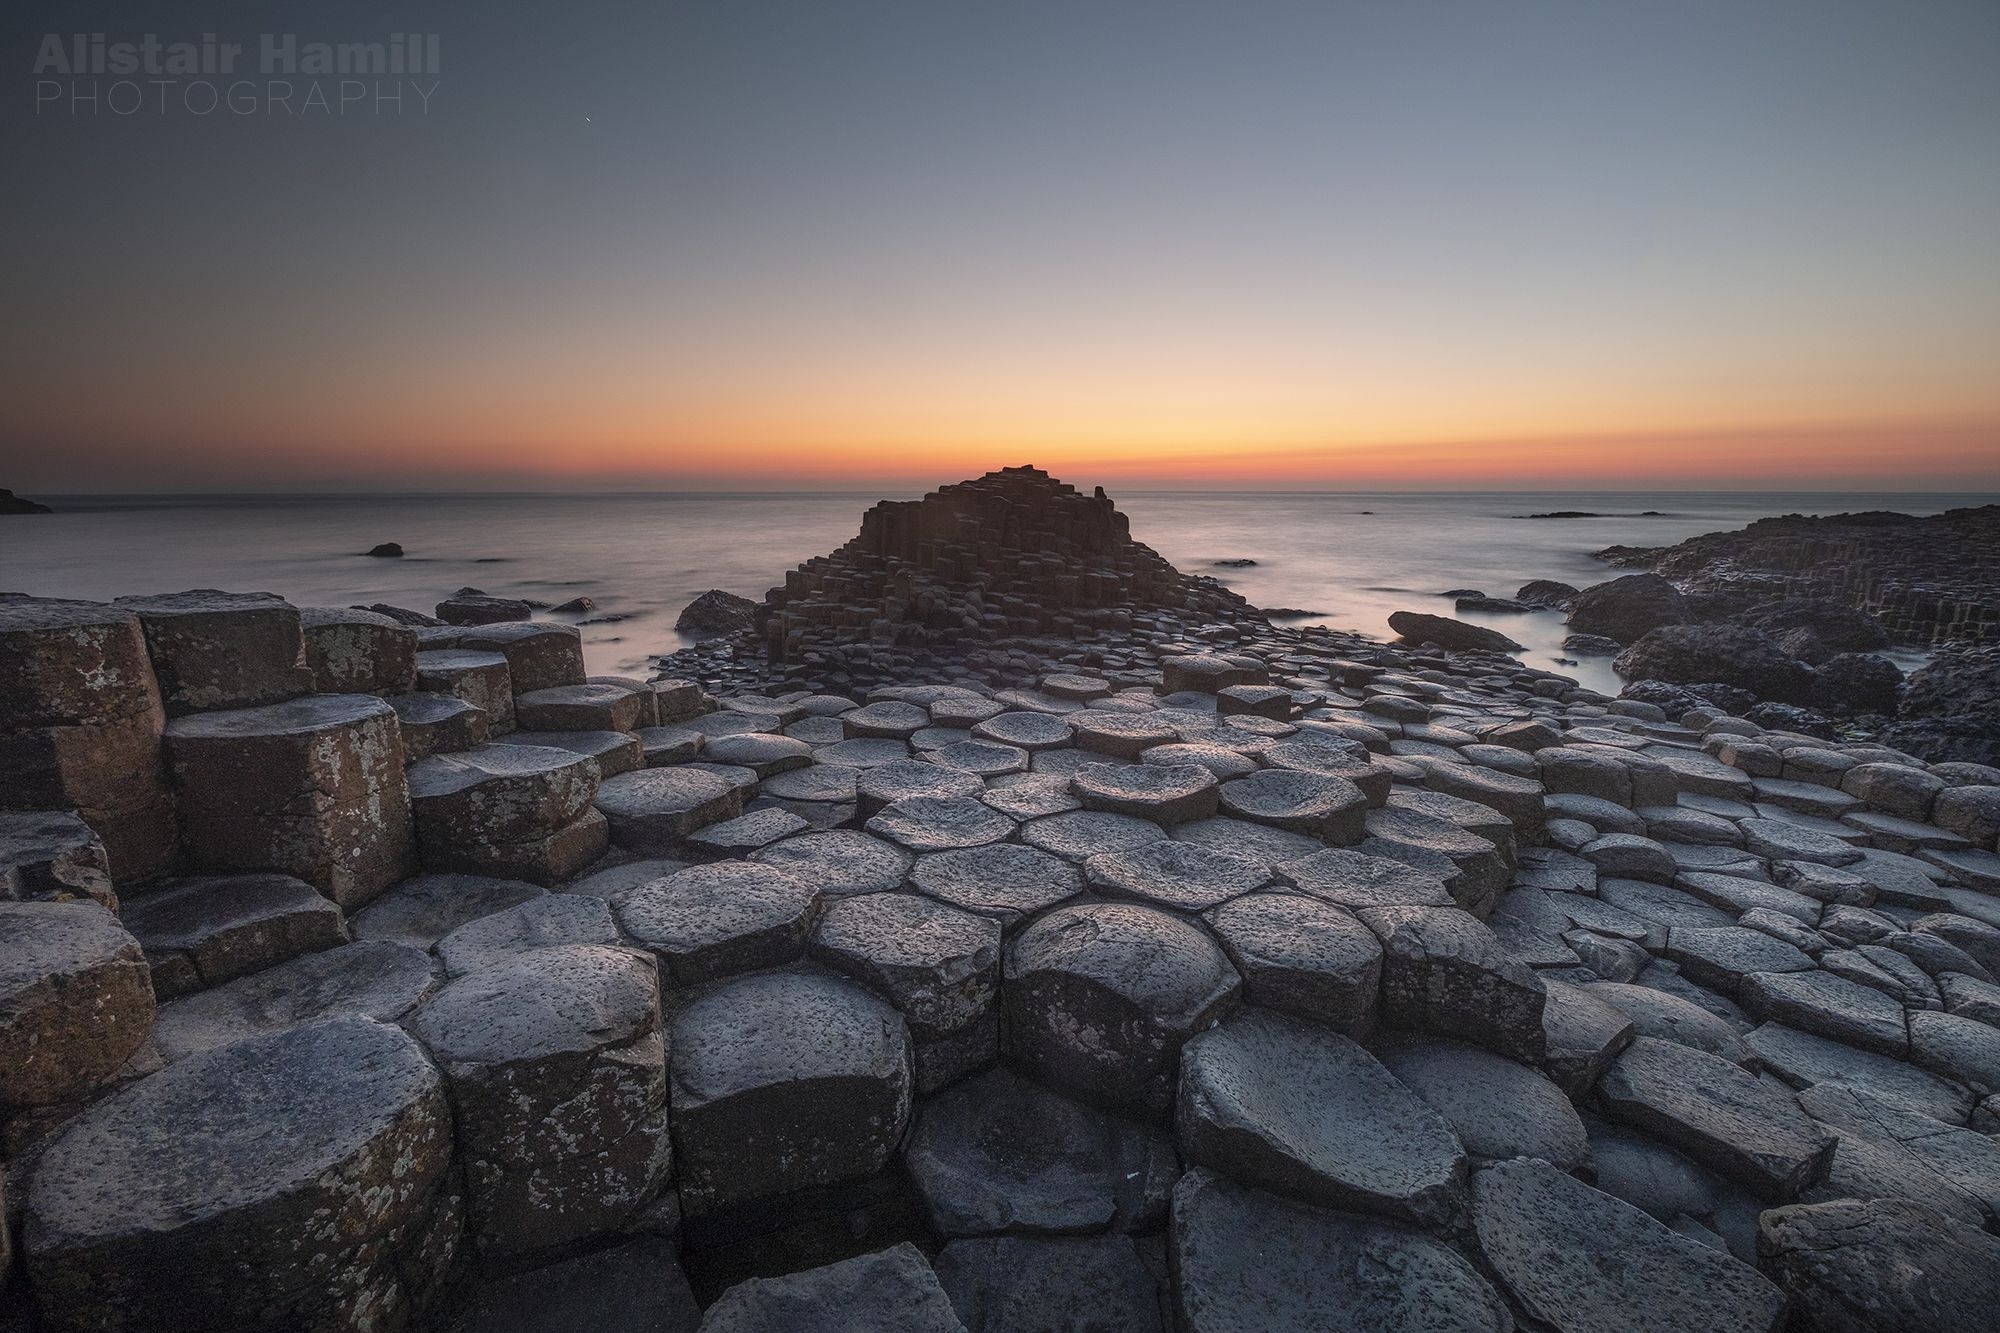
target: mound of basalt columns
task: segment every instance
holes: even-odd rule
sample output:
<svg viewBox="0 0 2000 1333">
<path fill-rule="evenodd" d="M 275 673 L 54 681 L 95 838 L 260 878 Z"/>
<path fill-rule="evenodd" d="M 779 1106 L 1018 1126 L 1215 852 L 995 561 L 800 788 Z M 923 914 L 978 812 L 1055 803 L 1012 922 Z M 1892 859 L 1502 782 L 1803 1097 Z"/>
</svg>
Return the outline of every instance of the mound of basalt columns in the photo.
<svg viewBox="0 0 2000 1333">
<path fill-rule="evenodd" d="M 748 686 L 585 679 L 574 629 L 527 620 L 438 629 L 208 593 L 121 607 L 0 599 L 0 738 L 59 750 L 67 767 L 9 769 L 0 829 L 1 1310 L 26 1329 L 934 1328 L 1735 1330 L 1982 1327 L 2000 1254 L 2000 771 L 1596 694 L 1511 660 L 1167 613 L 1080 641 L 988 640 L 951 670 L 841 691 L 791 686 L 785 661 Z M 1036 626 L 1092 623 L 1082 581 L 1134 555 L 1110 505 L 1012 471 L 870 519 L 878 551 L 931 562 L 1029 531 L 1007 493 L 1042 495 L 1032 542 L 1068 541 L 1078 591 L 1034 599 Z"/>
</svg>

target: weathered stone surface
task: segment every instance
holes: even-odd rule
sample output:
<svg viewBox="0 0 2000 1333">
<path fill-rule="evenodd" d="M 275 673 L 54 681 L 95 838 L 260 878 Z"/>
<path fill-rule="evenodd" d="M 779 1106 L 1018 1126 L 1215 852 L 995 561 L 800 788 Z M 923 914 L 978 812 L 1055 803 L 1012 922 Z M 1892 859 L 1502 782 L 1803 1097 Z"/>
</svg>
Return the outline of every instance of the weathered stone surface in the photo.
<svg viewBox="0 0 2000 1333">
<path fill-rule="evenodd" d="M 849 981 L 779 972 L 729 980 L 700 995 L 673 1019 L 671 1044 L 672 1117 L 681 1202 L 690 1217 L 818 1186 L 863 1179 L 886 1165 L 903 1136 L 910 1115 L 911 1061 L 907 1028 L 895 1010 Z"/>
<path fill-rule="evenodd" d="M 1085 766 L 1071 779 L 1072 787 L 1085 809 L 1137 816 L 1168 825 L 1214 816 L 1218 799 L 1218 781 L 1206 767 L 1190 764 L 1166 766 L 1149 764 L 1106 765 L 1093 763 Z"/>
<path fill-rule="evenodd" d="M 610 946 L 572 944 L 536 949 L 497 960 L 443 987 L 418 1013 L 409 1026 L 438 1059 L 450 1088 L 457 1143 L 465 1164 L 470 1233 L 484 1254 L 499 1256 L 554 1250 L 615 1228 L 651 1198 L 668 1171 L 665 1052 L 653 963 L 642 955 Z"/>
<path fill-rule="evenodd" d="M 1639 1037 L 1612 1064 L 1598 1085 L 1600 1099 L 1611 1116 L 1660 1137 L 1766 1200 L 1781 1202 L 1794 1197 L 1826 1175 L 1835 1141 L 1800 1110 L 1794 1097 L 1765 1083 L 1724 1059 L 1675 1043 Z"/>
<path fill-rule="evenodd" d="M 990 806 L 1013 819 L 1027 821 L 1078 810 L 1082 807 L 1072 792 L 1067 778 L 1059 775 L 1025 774 L 998 779 L 979 797 Z"/>
<path fill-rule="evenodd" d="M 1032 915 L 1077 895 L 1083 888 L 1083 872 L 1071 863 L 1038 848 L 1005 842 L 918 857 L 908 877 L 912 888 L 953 906 L 996 918 L 1009 930 Z"/>
<path fill-rule="evenodd" d="M 1081 810 L 1034 820 L 1021 826 L 1020 837 L 1027 845 L 1049 852 L 1071 862 L 1082 863 L 1094 855 L 1130 850 L 1165 839 L 1166 835 L 1158 825 L 1150 821 L 1109 812 Z"/>
<path fill-rule="evenodd" d="M 1801 1107 L 1837 1135 L 1839 1143 L 1828 1179 L 1802 1201 L 1815 1202 L 1838 1198 L 1908 1198 L 1980 1227 L 2000 1213 L 2000 1144 L 1985 1134 L 1953 1126 L 1842 1084 L 1822 1083 L 1799 1094 Z"/>
<path fill-rule="evenodd" d="M 1766 1067 L 1795 1087 L 1809 1087 L 1830 1081 L 1859 1088 L 1877 1097 L 1950 1123 L 1964 1123 L 1975 1100 L 1965 1088 L 1907 1063 L 1775 1023 L 1767 1023 L 1744 1035 L 1745 1043 Z"/>
<path fill-rule="evenodd" d="M 1689 980 L 1735 997 L 1745 978 L 1754 973 L 1808 972 L 1814 968 L 1812 959 L 1791 945 L 1762 932 L 1738 926 L 1704 927 L 1674 927 L 1669 930 L 1664 955 L 1680 966 Z"/>
<path fill-rule="evenodd" d="M 1528 968 L 1505 954 L 1487 926 L 1456 908 L 1386 907 L 1364 909 L 1356 914 L 1381 939 L 1384 948 L 1382 1018 L 1388 1025 L 1468 1039 L 1509 1057 L 1535 1062 L 1547 1052 L 1542 1020 L 1546 997 L 1544 987 Z"/>
<path fill-rule="evenodd" d="M 484 709 L 455 696 L 441 693 L 413 692 L 390 697 L 386 700 L 397 715 L 406 764 L 413 764 L 432 755 L 470 749 L 487 742 L 490 731 L 490 718 Z"/>
<path fill-rule="evenodd" d="M 1905 1200 L 1838 1201 L 1773 1209 L 1763 1213 L 1758 1234 L 1759 1263 L 1785 1291 L 1806 1326 L 1829 1333 L 1929 1333 L 1933 1330 L 1986 1327 L 2000 1304 L 2000 1239 Z"/>
<path fill-rule="evenodd" d="M 1613 1059 L 1630 1044 L 1634 1028 L 1621 1012 L 1590 994 L 1584 987 L 1551 975 L 1544 979 L 1546 1000 L 1543 1012 L 1545 1053 L 1540 1067 L 1569 1097 L 1580 1098 L 1594 1085 Z"/>
<path fill-rule="evenodd" d="M 2000 1030 L 1964 1015 L 1915 1010 L 1909 1014 L 1910 1060 L 1920 1067 L 1964 1085 L 1983 1096 L 2000 1092 Z"/>
<path fill-rule="evenodd" d="M 186 1329 L 191 1311 L 208 1327 L 356 1328 L 379 1314 L 407 1318 L 450 1257 L 451 1244 L 423 1243 L 442 1200 L 452 1141 L 451 1116 L 439 1074 L 414 1041 L 394 1027 L 348 1016 L 245 1040 L 183 1061 L 130 1086 L 80 1116 L 43 1156 L 26 1201 L 26 1247 L 35 1298 L 45 1328 Z"/>
<path fill-rule="evenodd" d="M 584 1328 L 600 1333 L 695 1333 L 702 1317 L 671 1240 L 646 1236 L 522 1273 L 487 1279 L 471 1290 L 449 1327 L 452 1333 L 567 1333 Z"/>
<path fill-rule="evenodd" d="M 815 929 L 810 946 L 810 956 L 868 986 L 896 1006 L 910 1027 L 917 1090 L 927 1094 L 993 1062 L 998 1052 L 997 994 L 1000 976 L 1001 925 L 992 918 L 961 911 L 915 893 L 878 893 L 842 898 L 828 907 Z"/>
<path fill-rule="evenodd" d="M 1249 1008 L 1188 1042 L 1182 1054 L 1175 1120 L 1178 1143 L 1187 1162 L 1220 1170 L 1239 1180 L 1308 1202 L 1369 1212 L 1439 1229 L 1450 1224 L 1464 1205 L 1465 1157 L 1448 1124 L 1351 1040 L 1317 1027 Z"/>
<path fill-rule="evenodd" d="M 1620 1010 L 1631 1022 L 1637 1035 L 1672 1041 L 1722 1057 L 1740 1065 L 1748 1065 L 1753 1057 L 1733 1026 L 1711 1012 L 1679 996 L 1650 986 L 1601 982 L 1584 987 L 1592 995 Z"/>
<path fill-rule="evenodd" d="M 514 688 L 507 660 L 501 653 L 452 649 L 421 649 L 417 655 L 417 690 L 455 697 L 482 710 L 487 715 L 489 732 L 498 735 L 514 729 Z"/>
<path fill-rule="evenodd" d="M 878 1330 L 882 1333 L 967 1333 L 923 1255 L 910 1243 L 776 1278 L 753 1278 L 729 1289 L 709 1310 L 700 1324 L 701 1333 L 796 1333 L 800 1330 L 845 1328 Z"/>
<path fill-rule="evenodd" d="M 601 731 L 631 732 L 641 724 L 642 696 L 624 687 L 607 684 L 562 685 L 522 691 L 516 683 L 515 724 L 523 731 Z"/>
<path fill-rule="evenodd" d="M 1086 1100 L 1154 1115 L 1164 1114 L 1170 1102 L 1180 1046 L 1234 1004 L 1242 982 L 1219 948 L 1201 929 L 1173 916 L 1144 907 L 1108 904 L 1057 908 L 1033 922 L 1009 946 L 1005 966 L 1006 1039 L 1011 1060 L 1029 1073 Z"/>
<path fill-rule="evenodd" d="M 613 838 L 620 846 L 646 853 L 673 852 L 695 830 L 742 814 L 743 791 L 713 773 L 692 767 L 665 767 L 623 773 L 607 780 L 596 790 L 595 805 L 609 822 Z"/>
<path fill-rule="evenodd" d="M 457 626 L 479 626 L 512 621 L 527 621 L 533 613 L 533 607 L 525 600 L 493 596 L 467 586 L 435 605 L 436 616 L 447 624 Z"/>
<path fill-rule="evenodd" d="M 984 778 L 1027 772 L 1030 754 L 1022 748 L 981 741 L 967 740 L 947 744 L 931 751 L 931 762 Z"/>
<path fill-rule="evenodd" d="M 1502 1300 L 1468 1262 L 1449 1246 L 1416 1230 L 1371 1218 L 1327 1211 L 1249 1189 L 1207 1170 L 1194 1170 L 1184 1177 L 1174 1193 L 1170 1239 L 1176 1314 L 1189 1333 L 1317 1333 L 1329 1329 L 1422 1330 L 1426 1333 L 1504 1333 L 1514 1325 Z"/>
<path fill-rule="evenodd" d="M 311 688 L 298 609 L 269 593 L 241 594 L 195 589 L 189 592 L 118 598 L 115 604 L 136 614 L 144 631 L 148 651 L 168 716 L 208 710 L 249 708 L 294 698 Z"/>
<path fill-rule="evenodd" d="M 166 744 L 178 792 L 184 844 L 195 867 L 211 871 L 275 871 L 297 876 L 345 907 L 361 907 L 412 868 L 411 801 L 396 715 L 386 702 L 370 695 L 311 695 L 288 702 L 177 718 L 167 727 Z"/>
<path fill-rule="evenodd" d="M 450 977 L 458 977 L 532 950 L 569 945 L 617 944 L 620 939 L 607 901 L 586 895 L 564 893 L 542 895 L 460 926 L 438 941 L 435 951 Z"/>
<path fill-rule="evenodd" d="M 362 693 L 400 696 L 415 687 L 417 639 L 416 632 L 389 617 L 362 609 L 302 608 L 300 613 L 305 663 L 312 692 L 330 694 Z"/>
<path fill-rule="evenodd" d="M 350 931 L 355 940 L 382 940 L 406 944 L 425 951 L 463 924 L 545 894 L 544 888 L 528 882 L 459 874 L 419 875 L 401 883 L 350 919 Z"/>
<path fill-rule="evenodd" d="M 1663 1330 L 1723 1333 L 1772 1333 L 1782 1325 L 1786 1296 L 1753 1268 L 1700 1241 L 1680 1235 L 1630 1205 L 1586 1185 L 1545 1162 L 1518 1160 L 1487 1166 L 1472 1179 L 1473 1216 L 1480 1251 L 1530 1316 L 1560 1333 L 1623 1333 L 1639 1324 Z"/>
<path fill-rule="evenodd" d="M 985 789 L 984 781 L 976 775 L 929 762 L 911 759 L 901 759 L 863 771 L 856 784 L 856 797 L 862 818 L 871 818 L 897 801 L 914 798 L 948 799 L 978 797 Z"/>
<path fill-rule="evenodd" d="M 1399 610 L 1388 617 L 1390 626 L 1404 642 L 1415 644 L 1432 643 L 1450 652 L 1484 652 L 1503 653 L 1520 650 L 1523 646 L 1496 630 L 1452 618 Z"/>
<path fill-rule="evenodd" d="M 111 1076 L 145 1040 L 154 1018 L 155 999 L 141 945 L 107 910 L 93 902 L 0 902 L 0 1107 L 27 1108 L 64 1103 L 85 1094 Z"/>
<path fill-rule="evenodd" d="M 1374 1031 L 1382 967 L 1382 949 L 1374 934 L 1349 912 L 1308 896 L 1256 892 L 1210 911 L 1208 921 L 1244 982 L 1244 997 L 1251 1003 L 1319 1023 L 1360 1041 Z"/>
<path fill-rule="evenodd" d="M 814 827 L 807 819 L 789 809 L 770 806 L 751 810 L 735 818 L 708 825 L 690 834 L 684 844 L 684 853 L 695 859 L 720 859 L 749 856 L 784 839 L 809 831 Z"/>
<path fill-rule="evenodd" d="M 1031 752 L 1061 747 L 1073 743 L 1074 734 L 1070 724 L 1060 717 L 1038 712 L 1004 712 L 971 725 L 971 734 L 975 738 L 1015 747 Z"/>
<path fill-rule="evenodd" d="M 1451 907 L 1452 899 L 1441 880 L 1407 863 L 1346 849 L 1324 849 L 1300 858 L 1282 862 L 1276 868 L 1277 878 L 1298 890 L 1332 904 L 1355 911 L 1376 907 Z"/>
<path fill-rule="evenodd" d="M 922 1105 L 907 1151 L 908 1167 L 940 1236 L 982 1236 L 1007 1232 L 1042 1234 L 1148 1230 L 1158 1225 L 1178 1169 L 1172 1146 L 1164 1136 L 1038 1086 L 1003 1068 L 956 1086 Z"/>
<path fill-rule="evenodd" d="M 348 931 L 339 908 L 302 881 L 286 875 L 243 875 L 178 879 L 126 904 L 122 920 L 145 949 L 156 995 L 164 1001 L 348 941 Z"/>
<path fill-rule="evenodd" d="M 1236 685 L 1260 685 L 1266 683 L 1268 676 L 1262 667 L 1217 654 L 1190 654 L 1163 658 L 1160 664 L 1161 680 L 1159 688 L 1161 694 L 1188 692 L 1211 694 Z"/>
<path fill-rule="evenodd" d="M 1270 875 L 1257 863 L 1188 843 L 1162 841 L 1125 851 L 1101 853 L 1088 859 L 1083 866 L 1089 886 L 1107 896 L 1132 899 L 1181 911 L 1200 912 L 1267 885 Z"/>
<path fill-rule="evenodd" d="M 99 837 L 80 816 L 72 812 L 0 812 L 0 901 L 92 901 L 116 912 L 118 904 L 106 849 Z"/>
<path fill-rule="evenodd" d="M 1159 1286 L 1132 1239 L 1121 1236 L 1043 1238 L 1002 1236 L 959 1240 L 946 1245 L 933 1262 L 937 1278 L 966 1328 L 992 1333 L 1164 1333 Z"/>
<path fill-rule="evenodd" d="M 379 940 L 365 940 L 306 955 L 160 1007 L 151 1038 L 163 1059 L 172 1062 L 250 1037 L 297 1027 L 324 1018 L 353 1014 L 390 1024 L 401 1020 L 441 983 L 435 961 L 419 947 Z"/>
<path fill-rule="evenodd" d="M 1069 714 L 1065 719 L 1072 729 L 1077 747 L 1083 751 L 1135 762 L 1146 749 L 1177 741 L 1181 737 L 1171 724 L 1152 716 L 1092 709 Z"/>
<path fill-rule="evenodd" d="M 616 906 L 618 921 L 636 943 L 655 952 L 676 984 L 684 986 L 790 961 L 801 956 L 819 910 L 819 890 L 769 865 L 743 862 L 721 862 L 689 867 L 629 892 Z"/>
<path fill-rule="evenodd" d="M 1545 1160 L 1564 1171 L 1576 1171 L 1589 1163 L 1590 1145 L 1584 1126 L 1564 1092 L 1533 1069 L 1469 1044 L 1448 1039 L 1400 1035 L 1381 1044 L 1374 1054 L 1395 1078 L 1441 1115 L 1470 1156 L 1492 1160 L 1527 1157 Z"/>
<path fill-rule="evenodd" d="M 602 730 L 571 730 L 567 731 L 517 731 L 508 738 L 510 744 L 564 749 L 596 759 L 602 777 L 609 777 L 646 766 L 646 757 L 642 743 L 636 735 L 624 731 Z"/>
<path fill-rule="evenodd" d="M 1358 787 L 1345 779 L 1283 769 L 1267 769 L 1220 785 L 1220 804 L 1224 812 L 1233 817 L 1342 844 L 1358 842 L 1363 835 L 1368 802 Z"/>
<path fill-rule="evenodd" d="M 911 854 L 885 841 L 855 830 L 837 829 L 785 838 L 751 853 L 750 860 L 776 869 L 815 887 L 828 898 L 893 891 L 903 885 L 915 860 Z"/>
<path fill-rule="evenodd" d="M 866 822 L 867 831 L 919 854 L 955 850 L 997 842 L 1011 835 L 1017 826 L 1015 822 L 972 796 L 942 797 L 918 796 L 896 800 Z"/>
<path fill-rule="evenodd" d="M 1908 1052 L 1910 1043 L 1902 1005 L 1879 991 L 1822 971 L 1815 970 L 1786 973 L 1756 973 L 1745 977 L 1737 995 L 1746 1010 L 1760 1020 L 1774 1021 L 1865 1049 L 1900 1058 Z"/>
<path fill-rule="evenodd" d="M 518 694 L 586 684 L 580 630 L 571 625 L 549 622 L 528 622 L 524 619 L 511 623 L 493 623 L 462 629 L 454 638 L 461 649 L 501 654 L 506 660 L 513 691 Z"/>
<path fill-rule="evenodd" d="M 1326 850 L 1324 842 L 1316 837 L 1229 817 L 1217 817 L 1176 826 L 1172 831 L 1173 840 L 1191 843 L 1261 863 L 1274 869 L 1284 864 Z"/>
</svg>

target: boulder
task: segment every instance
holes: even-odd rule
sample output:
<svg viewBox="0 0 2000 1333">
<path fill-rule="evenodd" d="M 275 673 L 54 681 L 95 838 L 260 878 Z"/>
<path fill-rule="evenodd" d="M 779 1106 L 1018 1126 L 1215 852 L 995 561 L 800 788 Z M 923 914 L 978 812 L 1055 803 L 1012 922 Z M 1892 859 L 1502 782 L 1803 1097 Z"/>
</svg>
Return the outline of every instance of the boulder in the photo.
<svg viewBox="0 0 2000 1333">
<path fill-rule="evenodd" d="M 1522 585 L 1513 599 L 1529 607 L 1566 610 L 1580 591 L 1569 584 L 1539 578 Z"/>
<path fill-rule="evenodd" d="M 248 1039 L 181 1061 L 101 1102 L 76 1119 L 43 1155 L 25 1202 L 25 1252 L 42 1328 L 65 1330 L 187 1328 L 193 1311 L 207 1328 L 346 1328 L 392 1313 L 399 1319 L 418 1315 L 453 1254 L 456 1221 L 448 1181 L 452 1147 L 451 1113 L 439 1073 L 415 1041 L 398 1029 L 360 1017 L 342 1017 Z"/>
<path fill-rule="evenodd" d="M 1573 634 L 1599 636 L 1625 644 L 1635 643 L 1648 632 L 1662 626 L 1678 624 L 1687 618 L 1687 601 L 1673 584 L 1657 574 L 1644 573 L 1620 577 L 1582 590 L 1571 598 L 1567 622 Z"/>
<path fill-rule="evenodd" d="M 154 1019 L 155 999 L 141 946 L 108 910 L 93 902 L 0 902 L 0 1073 L 0 1108 L 25 1109 L 72 1102 L 109 1079 L 145 1041 Z"/>
<path fill-rule="evenodd" d="M 1087 1101 L 1155 1116 L 1164 1115 L 1171 1101 L 1180 1046 L 1235 1004 L 1242 982 L 1221 951 L 1203 930 L 1171 915 L 1140 906 L 1105 904 L 1059 908 L 1036 919 L 1009 946 L 1005 966 L 1005 1037 L 1012 1062 L 1034 1076 Z"/>
<path fill-rule="evenodd" d="M 1755 604 L 1732 617 L 1741 623 L 1766 632 L 1786 655 L 1814 664 L 1822 663 L 1839 654 L 1866 654 L 1890 645 L 1889 633 L 1874 615 L 1844 602 L 1824 598 L 1791 597 Z"/>
<path fill-rule="evenodd" d="M 680 1197 L 686 1215 L 695 1217 L 820 1187 L 865 1179 L 887 1165 L 904 1135 L 911 1108 L 911 1056 L 907 1026 L 894 1009 L 846 980 L 784 973 L 769 973 L 728 980 L 701 994 L 678 1013 L 671 1026 L 671 1103 Z"/>
<path fill-rule="evenodd" d="M 208 871 L 277 871 L 298 877 L 346 908 L 364 906 L 413 867 L 411 804 L 396 714 L 385 701 L 370 695 L 309 695 L 284 703 L 176 718 L 167 728 L 166 744 L 179 794 L 184 843 L 195 866 Z"/>
<path fill-rule="evenodd" d="M 1368 1212 L 1439 1230 L 1449 1226 L 1464 1206 L 1465 1157 L 1447 1122 L 1388 1073 L 1373 1057 L 1346 1037 L 1276 1014 L 1250 1008 L 1188 1042 L 1182 1055 L 1175 1119 L 1177 1140 L 1185 1161 L 1305 1202 Z"/>
<path fill-rule="evenodd" d="M 1628 679 L 1658 680 L 1673 683 L 1717 682 L 1749 691 L 1760 699 L 1805 704 L 1813 700 L 1815 677 L 1811 668 L 1787 656 L 1761 631 L 1730 624 L 1672 624 L 1648 631 L 1615 659 L 1614 669 Z"/>
<path fill-rule="evenodd" d="M 1904 674 L 1894 663 L 1879 655 L 1867 653 L 1842 653 L 1820 662 L 1816 668 L 1811 701 L 1814 706 L 1835 715 L 1851 717 L 1873 715 L 1893 717 L 1897 713 Z"/>
<path fill-rule="evenodd" d="M 675 621 L 675 631 L 696 638 L 715 637 L 753 629 L 758 603 L 716 588 L 702 593 L 680 612 Z"/>
<path fill-rule="evenodd" d="M 478 626 L 502 622 L 530 620 L 533 613 L 533 606 L 526 600 L 492 596 L 473 588 L 462 588 L 450 597 L 436 604 L 435 613 L 438 619 L 449 625 Z"/>
<path fill-rule="evenodd" d="M 466 1178 L 469 1236 L 490 1259 L 557 1250 L 618 1228 L 655 1193 L 669 1170 L 664 1039 L 652 960 L 622 949 L 593 945 L 561 945 L 520 953 L 489 964 L 445 986 L 423 1006 L 409 1026 L 441 1065 L 450 1092 L 458 1147 Z"/>
<path fill-rule="evenodd" d="M 1389 625 L 1404 642 L 1415 644 L 1434 644 L 1451 652 L 1519 652 L 1523 646 L 1496 630 L 1452 618 L 1408 611 L 1399 611 L 1389 615 Z"/>
</svg>

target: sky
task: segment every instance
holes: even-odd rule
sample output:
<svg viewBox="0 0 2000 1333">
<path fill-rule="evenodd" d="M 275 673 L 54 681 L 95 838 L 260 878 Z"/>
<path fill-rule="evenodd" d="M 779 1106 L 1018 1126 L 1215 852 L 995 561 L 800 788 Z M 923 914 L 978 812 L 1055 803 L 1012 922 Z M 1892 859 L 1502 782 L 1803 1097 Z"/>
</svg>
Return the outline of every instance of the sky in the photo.
<svg viewBox="0 0 2000 1333">
<path fill-rule="evenodd" d="M 1576 2 L 1509 0 L 767 0 L 159 5 L 32 2 L 7 6 L 0 245 L 0 483 L 21 492 L 269 489 L 846 489 L 933 484 L 1029 461 L 1079 483 L 1229 488 L 2000 490 L 2000 11 L 1993 0 Z M 236 78 L 181 75 L 128 115 L 112 111 L 116 79 L 49 64 L 44 36 L 243 42 Z M 258 69 L 261 35 L 365 44 L 408 30 L 438 36 L 436 74 L 370 77 L 345 109 L 338 77 Z"/>
</svg>

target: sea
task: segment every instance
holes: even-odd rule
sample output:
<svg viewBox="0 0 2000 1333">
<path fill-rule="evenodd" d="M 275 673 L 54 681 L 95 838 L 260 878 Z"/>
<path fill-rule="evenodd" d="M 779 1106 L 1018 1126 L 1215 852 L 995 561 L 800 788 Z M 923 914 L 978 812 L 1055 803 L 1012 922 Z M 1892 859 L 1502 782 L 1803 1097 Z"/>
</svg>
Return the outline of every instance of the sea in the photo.
<svg viewBox="0 0 2000 1333">
<path fill-rule="evenodd" d="M 710 587 L 760 599 L 791 567 L 854 536 L 863 512 L 883 494 L 616 493 L 526 494 L 38 496 L 55 514 L 0 518 L 0 591 L 89 599 L 197 588 L 275 592 L 304 607 L 391 604 L 425 610 L 462 586 L 553 605 L 588 596 L 594 609 L 562 618 L 579 624 L 592 674 L 645 674 L 653 657 L 685 645 L 672 626 L 681 608 Z M 1468 493 L 1132 492 L 1115 495 L 1137 537 L 1187 572 L 1215 575 L 1258 606 L 1312 611 L 1299 621 L 1389 638 L 1387 616 L 1400 609 L 1454 615 L 1448 589 L 1509 596 L 1530 579 L 1555 579 L 1581 587 L 1626 572 L 1592 557 L 1607 545 L 1662 546 L 1771 515 L 1889 509 L 1921 515 L 1996 499 L 1965 494 L 1488 492 Z M 1521 659 L 1615 694 L 1619 684 L 1606 657 L 1565 660 L 1562 617 L 1542 614 L 1464 613 L 1525 645 Z M 393 540 L 406 550 L 401 559 L 368 557 L 370 547 Z M 1537 518 L 1561 510 L 1597 517 Z"/>
</svg>

